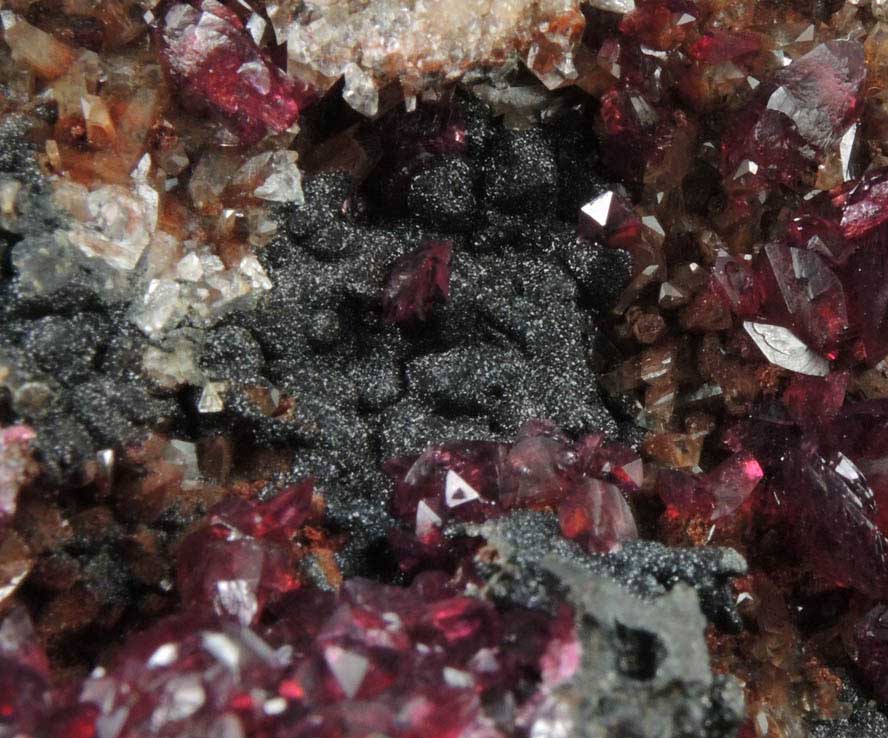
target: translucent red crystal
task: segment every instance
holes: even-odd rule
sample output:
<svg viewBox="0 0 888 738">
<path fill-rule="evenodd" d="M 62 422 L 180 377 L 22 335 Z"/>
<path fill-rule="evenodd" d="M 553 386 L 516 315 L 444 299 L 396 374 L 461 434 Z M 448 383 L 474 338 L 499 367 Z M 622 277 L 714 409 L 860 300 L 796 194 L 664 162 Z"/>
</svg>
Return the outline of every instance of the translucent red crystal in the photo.
<svg viewBox="0 0 888 738">
<path fill-rule="evenodd" d="M 415 321 L 423 321 L 427 319 L 434 305 L 439 301 L 445 301 L 449 298 L 450 276 L 450 265 L 452 254 L 452 245 L 449 241 L 429 242 L 416 251 L 399 258 L 392 267 L 382 294 L 383 317 L 388 322 L 406 326 Z"/>
<path fill-rule="evenodd" d="M 417 457 L 387 461 L 386 470 L 395 481 L 393 509 L 424 546 L 432 546 L 440 542 L 440 531 L 449 519 L 483 520 L 516 508 L 557 509 L 564 536 L 579 541 L 588 551 L 605 552 L 617 550 L 623 541 L 637 537 L 635 518 L 623 492 L 637 492 L 643 481 L 642 461 L 635 452 L 618 444 L 605 444 L 601 435 L 588 435 L 574 444 L 549 421 L 532 420 L 524 424 L 511 445 L 486 442 L 454 442 L 430 448 Z M 435 556 L 432 550 L 418 547 L 408 539 L 395 535 L 397 546 L 410 558 Z"/>
<path fill-rule="evenodd" d="M 205 525 L 185 538 L 180 545 L 178 560 L 178 584 L 184 605 L 199 609 L 208 608 L 220 616 L 231 617 L 244 624 L 256 623 L 268 603 L 299 587 L 301 583 L 293 554 L 289 547 L 290 541 L 307 516 L 311 502 L 313 484 L 307 482 L 284 490 L 270 502 L 257 503 L 235 498 L 222 503 L 209 512 Z"/>
<path fill-rule="evenodd" d="M 216 0 L 194 0 L 194 4 L 176 3 L 165 5 L 158 35 L 159 47 L 166 65 L 179 85 L 186 104 L 202 103 L 224 115 L 237 129 L 243 140 L 248 142 L 258 140 L 268 130 L 283 132 L 295 122 L 301 109 L 311 101 L 313 96 L 309 89 L 295 82 L 273 64 L 268 56 L 257 47 L 245 25 L 235 12 Z"/>
<path fill-rule="evenodd" d="M 587 551 L 599 553 L 608 553 L 619 549 L 624 541 L 637 538 L 638 534 L 633 514 L 621 492 L 617 487 L 597 479 L 584 479 L 579 481 L 558 508 L 559 520 L 562 533 L 567 538 L 578 541 Z"/>
<path fill-rule="evenodd" d="M 827 355 L 836 351 L 849 327 L 843 286 L 823 257 L 811 251 L 775 244 L 768 244 L 761 252 L 757 265 L 756 286 L 762 300 L 757 311 L 762 319 L 780 324 L 791 329 L 819 353 Z"/>
<path fill-rule="evenodd" d="M 689 53 L 695 59 L 711 64 L 716 64 L 735 60 L 760 50 L 762 46 L 761 37 L 756 33 L 745 31 L 732 31 L 720 29 L 703 34 L 690 48 Z"/>
</svg>

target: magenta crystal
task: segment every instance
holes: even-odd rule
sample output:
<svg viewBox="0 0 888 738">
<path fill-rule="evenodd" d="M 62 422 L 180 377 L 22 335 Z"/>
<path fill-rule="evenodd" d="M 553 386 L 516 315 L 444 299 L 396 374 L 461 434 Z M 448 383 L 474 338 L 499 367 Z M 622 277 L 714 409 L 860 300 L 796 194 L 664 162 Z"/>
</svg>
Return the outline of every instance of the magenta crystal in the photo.
<svg viewBox="0 0 888 738">
<path fill-rule="evenodd" d="M 767 245 L 761 252 L 757 266 L 757 289 L 763 300 L 758 310 L 760 317 L 768 322 L 780 324 L 791 329 L 816 351 L 833 358 L 848 329 L 848 317 L 842 284 L 823 257 L 811 251 L 772 243 Z"/>
<path fill-rule="evenodd" d="M 873 493 L 861 470 L 845 454 L 837 453 L 825 456 L 804 444 L 787 454 L 783 476 L 786 501 L 783 511 L 812 570 L 820 577 L 837 586 L 851 587 L 871 596 L 884 596 L 888 591 L 888 540 L 876 525 L 877 509 Z"/>
<path fill-rule="evenodd" d="M 723 172 L 732 177 L 745 160 L 754 162 L 768 179 L 788 185 L 797 185 L 815 162 L 817 156 L 838 140 L 861 112 L 866 71 L 863 47 L 857 41 L 837 40 L 821 44 L 776 73 L 771 81 L 764 85 L 724 136 L 723 153 Z"/>
<path fill-rule="evenodd" d="M 755 274 L 751 261 L 721 253 L 717 258 L 712 268 L 712 275 L 717 293 L 722 296 L 735 314 L 742 318 L 752 318 L 758 313 L 761 302 L 761 297 L 757 287 Z"/>
<path fill-rule="evenodd" d="M 859 179 L 845 196 L 841 198 L 841 216 L 840 225 L 843 237 L 851 240 L 858 239 L 867 235 L 888 221 L 888 168 L 871 170 Z"/>
<path fill-rule="evenodd" d="M 609 553 L 619 550 L 624 541 L 638 538 L 638 533 L 634 516 L 621 491 L 615 486 L 597 479 L 581 479 L 558 507 L 559 520 L 562 533 L 567 538 L 578 541 L 587 551 L 594 553 Z"/>
<path fill-rule="evenodd" d="M 557 504 L 572 486 L 572 472 L 578 456 L 566 437 L 550 422 L 532 420 L 527 422 L 519 431 L 514 442 L 505 459 L 503 470 L 503 503 L 508 507 L 544 507 Z"/>
<path fill-rule="evenodd" d="M 220 625 L 210 619 L 188 616 L 178 616 L 160 622 L 147 631 L 131 639 L 120 651 L 111 667 L 93 675 L 84 683 L 80 696 L 81 704 L 95 706 L 100 711 L 95 721 L 99 734 L 108 738 L 135 738 L 149 735 L 164 738 L 186 735 L 227 735 L 230 730 L 262 734 L 289 705 L 278 691 L 291 658 L 287 652 L 274 649 L 250 629 L 231 623 Z"/>
<path fill-rule="evenodd" d="M 199 100 L 222 114 L 234 124 L 245 142 L 257 141 L 269 129 L 276 132 L 286 131 L 296 120 L 301 108 L 311 101 L 312 95 L 306 87 L 298 85 L 272 63 L 268 56 L 257 47 L 238 15 L 217 0 L 194 0 L 193 4 L 177 2 L 165 7 L 158 37 L 162 55 L 173 77 L 180 85 L 184 101 L 189 105 Z"/>
<path fill-rule="evenodd" d="M 805 141 L 822 151 L 836 141 L 862 111 L 863 95 L 867 71 L 863 47 L 859 42 L 848 40 L 833 40 L 819 45 L 775 74 L 766 105 L 768 110 L 776 110 L 790 118 Z"/>
<path fill-rule="evenodd" d="M 686 520 L 695 517 L 709 518 L 715 508 L 715 502 L 710 492 L 699 476 L 680 470 L 660 469 L 656 478 L 656 489 L 659 496 L 666 508 L 666 514 L 671 518 Z"/>
<path fill-rule="evenodd" d="M 502 444 L 487 442 L 453 442 L 431 447 L 414 459 L 398 459 L 387 462 L 386 471 L 396 481 L 392 501 L 393 509 L 400 519 L 415 527 L 416 535 L 422 539 L 427 537 L 450 517 L 467 520 L 479 520 L 495 513 L 500 493 L 501 470 L 506 451 Z"/>
<path fill-rule="evenodd" d="M 428 243 L 416 251 L 401 257 L 394 264 L 389 274 L 382 296 L 383 317 L 387 322 L 402 325 L 407 325 L 415 321 L 423 321 L 427 319 L 435 303 L 439 301 L 445 301 L 449 298 L 450 275 L 450 265 L 452 254 L 452 244 L 448 241 L 437 241 Z"/>
</svg>

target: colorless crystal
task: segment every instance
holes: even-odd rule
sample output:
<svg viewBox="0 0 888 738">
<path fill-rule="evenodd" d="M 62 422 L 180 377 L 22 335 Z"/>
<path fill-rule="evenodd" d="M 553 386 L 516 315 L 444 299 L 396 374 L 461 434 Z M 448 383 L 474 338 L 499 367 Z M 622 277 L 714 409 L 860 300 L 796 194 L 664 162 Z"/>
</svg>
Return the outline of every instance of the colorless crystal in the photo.
<svg viewBox="0 0 888 738">
<path fill-rule="evenodd" d="M 154 335 L 159 333 L 168 326 L 172 319 L 180 310 L 179 303 L 181 288 L 177 282 L 166 279 L 155 279 L 150 282 L 134 318 L 136 325 L 144 332 L 149 335 Z"/>
<path fill-rule="evenodd" d="M 224 410 L 224 401 L 222 396 L 227 388 L 227 383 L 223 382 L 208 382 L 203 388 L 197 405 L 198 412 L 202 414 L 217 413 Z"/>
<path fill-rule="evenodd" d="M 454 81 L 466 74 L 496 76 L 514 67 L 518 59 L 527 59 L 529 68 L 545 83 L 554 87 L 575 76 L 572 53 L 583 32 L 585 22 L 578 0 L 461 0 L 405 3 L 400 0 L 316 0 L 304 4 L 305 10 L 297 13 L 292 2 L 276 2 L 269 7 L 269 18 L 279 38 L 286 26 L 290 73 L 326 89 L 345 75 L 345 97 L 354 108 L 371 116 L 378 111 L 378 91 L 393 82 L 400 82 L 406 96 L 415 95 L 444 81 Z"/>
<path fill-rule="evenodd" d="M 793 333 L 788 329 L 777 325 L 745 321 L 743 324 L 744 328 L 767 359 L 773 364 L 793 372 L 813 376 L 825 376 L 829 374 L 829 361 L 812 350 Z"/>
<path fill-rule="evenodd" d="M 634 11 L 636 7 L 634 0 L 591 0 L 589 4 L 592 7 L 601 10 L 624 14 Z"/>
</svg>

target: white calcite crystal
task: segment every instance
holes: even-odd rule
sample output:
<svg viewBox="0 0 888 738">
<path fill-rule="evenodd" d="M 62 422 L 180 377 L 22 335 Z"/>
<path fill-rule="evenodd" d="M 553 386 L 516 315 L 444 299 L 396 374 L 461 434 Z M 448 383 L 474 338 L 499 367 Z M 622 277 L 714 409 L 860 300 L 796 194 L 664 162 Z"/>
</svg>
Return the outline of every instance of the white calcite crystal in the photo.
<svg viewBox="0 0 888 738">
<path fill-rule="evenodd" d="M 367 115 L 375 115 L 379 108 L 379 93 L 388 83 L 399 82 L 407 99 L 435 85 L 480 72 L 494 74 L 514 68 L 519 60 L 525 63 L 547 87 L 554 88 L 576 77 L 572 53 L 586 25 L 578 0 L 316 0 L 299 4 L 278 2 L 268 12 L 278 39 L 286 35 L 290 72 L 325 89 L 341 77 L 345 78 L 344 97 L 353 108 Z M 627 4 L 608 1 L 608 8 Z"/>
<path fill-rule="evenodd" d="M 180 326 L 208 327 L 231 310 L 243 307 L 273 286 L 259 260 L 246 248 L 238 261 L 226 265 L 216 253 L 215 240 L 203 232 L 195 220 L 183 224 L 196 238 L 183 237 L 164 230 L 160 222 L 162 195 L 158 185 L 166 174 L 145 154 L 132 171 L 128 183 L 102 184 L 91 188 L 63 175 L 54 178 L 50 205 L 60 212 L 62 225 L 53 232 L 23 239 L 11 256 L 24 294 L 49 295 L 75 279 L 94 292 L 99 299 L 110 304 L 129 303 L 128 317 L 147 335 L 158 341 Z M 206 180 L 219 185 L 219 192 L 231 183 L 260 200 L 302 203 L 303 196 L 296 152 L 285 150 L 261 153 L 248 159 L 226 177 L 211 177 L 213 168 L 208 165 Z M 261 246 L 274 232 L 276 224 L 261 206 L 249 206 L 243 213 L 224 210 L 222 216 L 233 222 L 239 217 L 247 218 L 251 226 L 250 244 Z M 10 193 L 8 210 L 15 216 L 16 192 Z M 160 359 L 160 355 L 149 357 L 149 363 Z"/>
<path fill-rule="evenodd" d="M 132 305 L 131 319 L 147 335 L 156 339 L 185 323 L 202 328 L 211 325 L 232 309 L 245 305 L 245 301 L 252 300 L 272 288 L 272 283 L 258 259 L 252 254 L 244 255 L 236 265 L 228 267 L 204 244 L 187 242 L 182 246 L 195 249 L 181 258 L 171 269 L 150 280 L 144 292 Z"/>
</svg>

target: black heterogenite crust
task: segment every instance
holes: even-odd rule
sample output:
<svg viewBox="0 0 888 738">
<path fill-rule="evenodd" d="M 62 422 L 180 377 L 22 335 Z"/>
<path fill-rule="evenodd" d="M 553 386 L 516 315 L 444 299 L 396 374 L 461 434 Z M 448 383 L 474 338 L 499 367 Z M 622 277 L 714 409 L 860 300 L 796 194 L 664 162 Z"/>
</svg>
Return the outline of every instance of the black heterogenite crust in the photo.
<svg viewBox="0 0 888 738">
<path fill-rule="evenodd" d="M 6 416 L 32 423 L 39 431 L 38 446 L 48 469 L 59 480 L 70 479 L 82 461 L 99 449 L 126 443 L 154 429 L 194 440 L 222 431 L 244 446 L 295 448 L 292 476 L 315 475 L 328 494 L 332 516 L 363 537 L 379 535 L 389 523 L 382 505 L 380 461 L 446 439 L 510 438 L 527 417 L 549 417 L 571 434 L 600 430 L 617 437 L 621 429 L 600 398 L 591 366 L 600 339 L 596 323 L 627 280 L 628 256 L 576 240 L 574 224 L 578 205 L 604 187 L 595 174 L 596 157 L 593 131 L 581 112 L 570 111 L 543 129 L 505 130 L 480 103 L 462 99 L 449 108 L 433 107 L 411 117 L 398 112 L 370 127 L 366 134 L 384 153 L 368 180 L 370 187 L 357 187 L 346 174 L 326 173 L 305 178 L 305 206 L 279 210 L 281 235 L 259 255 L 275 287 L 252 309 L 234 313 L 212 329 L 181 330 L 160 345 L 168 350 L 184 334 L 198 349 L 197 363 L 205 380 L 228 381 L 224 412 L 204 415 L 195 410 L 199 390 L 164 391 L 145 374 L 141 360 L 149 341 L 126 319 L 126 305 L 104 303 L 90 287 L 102 272 L 71 275 L 51 295 L 33 296 L 8 264 L 4 274 L 0 351 L 20 374 L 18 385 L 32 381 L 49 387 L 50 397 L 6 397 Z M 393 262 L 431 238 L 453 240 L 449 303 L 438 305 L 427 321 L 404 329 L 382 323 L 379 296 Z M 272 386 L 292 399 L 293 410 L 278 418 L 265 415 L 243 391 L 249 385 Z M 464 145 L 459 154 L 428 145 L 454 119 L 465 128 Z M 28 153 L 11 144 L 4 166 L 18 171 Z M 35 177 L 34 211 L 44 204 L 39 177 Z M 30 224 L 30 234 L 53 227 L 45 218 Z"/>
</svg>

